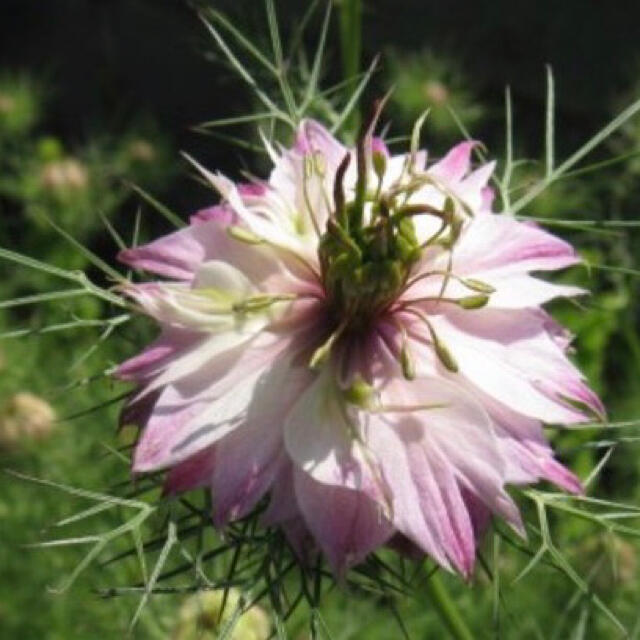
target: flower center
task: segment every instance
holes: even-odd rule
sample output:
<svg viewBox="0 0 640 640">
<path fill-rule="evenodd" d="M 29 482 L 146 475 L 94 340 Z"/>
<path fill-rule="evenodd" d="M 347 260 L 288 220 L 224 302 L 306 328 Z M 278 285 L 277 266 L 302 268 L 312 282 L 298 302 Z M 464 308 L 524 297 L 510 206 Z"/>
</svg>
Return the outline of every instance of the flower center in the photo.
<svg viewBox="0 0 640 640">
<path fill-rule="evenodd" d="M 320 239 L 319 254 L 323 283 L 332 315 L 341 331 L 364 326 L 393 303 L 404 288 L 413 267 L 420 259 L 423 248 L 436 241 L 443 241 L 442 233 L 450 226 L 450 240 L 454 237 L 455 215 L 455 204 L 448 198 L 443 211 L 426 204 L 409 204 L 410 198 L 428 179 L 415 171 L 416 157 L 415 149 L 408 155 L 401 175 L 390 184 L 385 178 L 387 167 L 387 154 L 383 144 L 371 137 L 381 107 L 378 103 L 369 122 L 363 130 L 356 147 L 357 177 L 354 194 L 347 203 L 345 196 L 344 177 L 351 159 L 350 153 L 345 156 L 336 172 L 333 191 L 335 208 Z M 421 245 L 417 237 L 413 218 L 419 215 L 437 216 L 441 224 L 437 233 Z"/>
<path fill-rule="evenodd" d="M 344 178 L 351 160 L 351 154 L 347 153 L 337 169 L 333 187 L 334 208 L 320 239 L 318 251 L 322 281 L 333 324 L 330 336 L 313 354 L 309 365 L 316 369 L 327 361 L 334 344 L 345 335 L 359 332 L 371 325 L 380 314 L 401 308 L 420 317 L 427 325 L 436 354 L 449 370 L 457 371 L 457 365 L 436 334 L 427 316 L 413 304 L 432 301 L 456 305 L 465 309 L 478 309 L 486 304 L 494 289 L 485 283 L 457 276 L 452 271 L 451 250 L 459 239 L 466 217 L 473 215 L 468 206 L 446 184 L 420 166 L 417 160 L 419 133 L 423 118 L 417 120 L 411 140 L 411 152 L 405 156 L 404 166 L 398 175 L 387 176 L 387 154 L 383 143 L 373 139 L 372 134 L 381 107 L 379 103 L 358 141 L 355 152 L 357 175 L 354 192 L 347 202 L 344 186 Z M 411 277 L 424 249 L 436 245 L 449 254 L 448 266 Z M 442 278 L 442 286 L 439 295 L 404 300 L 402 294 L 418 280 L 428 277 Z M 418 238 L 414 221 L 417 216 L 431 216 L 439 223 L 431 227 L 433 233 L 427 238 Z M 424 186 L 434 187 L 443 196 L 441 208 L 420 201 L 420 192 Z M 453 298 L 444 296 L 446 285 L 453 278 L 469 290 L 471 295 Z M 413 378 L 408 352 L 404 345 L 399 356 L 406 378 Z M 406 332 L 401 328 L 405 340 Z"/>
<path fill-rule="evenodd" d="M 366 324 L 394 301 L 406 283 L 412 267 L 420 259 L 421 251 L 412 219 L 396 208 L 393 201 L 388 201 L 383 197 L 368 199 L 369 221 L 363 225 L 363 209 L 366 204 L 356 201 L 344 205 L 328 223 L 319 245 L 319 253 L 323 283 L 331 311 L 337 323 L 352 328 L 358 328 Z"/>
</svg>

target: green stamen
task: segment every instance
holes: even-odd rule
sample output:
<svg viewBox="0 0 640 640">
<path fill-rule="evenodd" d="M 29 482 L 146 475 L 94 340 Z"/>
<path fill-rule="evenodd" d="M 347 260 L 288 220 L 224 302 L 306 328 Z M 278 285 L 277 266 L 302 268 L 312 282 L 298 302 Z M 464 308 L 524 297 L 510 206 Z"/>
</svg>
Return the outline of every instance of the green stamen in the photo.
<svg viewBox="0 0 640 640">
<path fill-rule="evenodd" d="M 227 233 L 233 238 L 239 241 L 248 244 L 257 245 L 265 243 L 263 239 L 244 228 L 236 226 L 228 226 L 227 229 Z"/>
<path fill-rule="evenodd" d="M 283 302 L 295 300 L 298 296 L 294 294 L 287 294 L 273 295 L 263 294 L 261 295 L 257 295 L 235 303 L 231 306 L 233 311 L 239 313 L 246 313 L 262 311 L 279 302 Z"/>
<path fill-rule="evenodd" d="M 413 131 L 411 152 L 402 174 L 394 183 L 383 189 L 382 185 L 388 168 L 385 153 L 372 150 L 373 131 L 379 116 L 382 102 L 374 106 L 371 117 L 360 133 L 355 152 L 357 174 L 354 193 L 348 202 L 343 185 L 352 154 L 346 154 L 337 169 L 333 186 L 333 209 L 319 242 L 319 260 L 321 267 L 321 277 L 336 331 L 313 355 L 310 365 L 315 368 L 325 362 L 334 343 L 341 333 L 364 330 L 378 316 L 392 308 L 406 288 L 415 266 L 420 260 L 424 249 L 437 242 L 451 248 L 460 235 L 464 221 L 463 206 L 452 193 L 427 174 L 418 170 L 416 162 L 420 130 L 424 117 L 420 119 Z M 438 300 L 453 303 L 465 309 L 478 309 L 485 305 L 492 290 L 489 285 L 470 279 L 464 283 L 473 295 L 447 300 L 439 295 Z M 415 218 L 422 215 L 435 216 L 440 222 L 440 229 L 421 245 L 416 234 Z M 443 209 L 424 203 L 410 202 L 411 197 L 426 185 L 432 185 L 445 195 Z M 457 365 L 445 346 L 434 336 L 434 350 L 448 369 L 457 371 Z M 404 376 L 410 379 L 415 375 L 413 362 L 404 346 L 400 358 Z M 305 178 L 318 169 L 310 158 L 305 164 Z M 372 172 L 377 178 L 377 184 L 367 188 Z M 403 301 L 398 308 L 408 307 Z"/>
</svg>

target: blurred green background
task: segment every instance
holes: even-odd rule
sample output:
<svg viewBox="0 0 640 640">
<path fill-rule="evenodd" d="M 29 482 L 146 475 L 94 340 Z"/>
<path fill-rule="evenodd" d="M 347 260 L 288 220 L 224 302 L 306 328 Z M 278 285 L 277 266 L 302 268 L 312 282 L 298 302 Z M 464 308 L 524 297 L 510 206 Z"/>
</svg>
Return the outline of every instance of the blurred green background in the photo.
<svg viewBox="0 0 640 640">
<path fill-rule="evenodd" d="M 169 224 L 129 187 L 133 182 L 185 217 L 211 201 L 211 193 L 191 179 L 177 152 L 186 149 L 204 164 L 236 177 L 242 169 L 261 171 L 264 159 L 228 139 L 195 133 L 192 126 L 204 121 L 245 114 L 256 108 L 254 98 L 222 58 L 191 4 L 175 0 L 4 0 L 0 5 L 0 246 L 67 269 L 85 269 L 100 282 L 104 276 L 43 220 L 48 217 L 111 264 L 120 240 L 130 244 L 139 219 L 142 240 L 170 230 Z M 395 87 L 386 115 L 393 134 L 407 133 L 424 108 L 432 107 L 423 138 L 435 158 L 462 137 L 450 109 L 499 161 L 504 156 L 504 86 L 512 87 L 516 157 L 528 159 L 516 166 L 513 184 L 521 193 L 542 173 L 546 64 L 552 64 L 556 83 L 556 137 L 558 158 L 567 156 L 626 105 L 640 97 L 639 6 L 571 0 L 563 2 L 373 1 L 363 3 L 362 65 L 383 54 L 362 104 Z M 126 462 L 112 452 L 131 441 L 116 432 L 118 401 L 124 390 L 105 376 L 91 377 L 128 356 L 151 334 L 148 326 L 134 326 L 111 341 L 102 326 L 0 339 L 0 467 L 105 493 L 127 479 Z M 93 565 L 65 595 L 51 591 L 81 560 L 80 548 L 33 550 L 24 545 L 59 535 L 52 523 L 88 505 L 58 492 L 2 474 L 0 497 L 0 638 L 73 640 L 124 637 L 137 603 L 136 597 L 100 598 L 99 590 L 136 581 L 134 564 Z M 509 584 L 529 559 L 524 552 L 501 548 L 503 600 L 495 607 L 492 582 L 480 571 L 470 586 L 453 577 L 444 580 L 476 638 L 613 638 L 618 633 L 586 595 L 550 565 L 542 564 L 516 585 Z M 556 305 L 554 313 L 576 333 L 577 360 L 605 401 L 613 421 L 640 418 L 640 359 L 638 279 L 621 271 L 576 269 L 564 276 L 593 290 L 588 312 L 565 303 Z M 640 126 L 639 119 L 630 121 L 580 166 L 616 159 L 614 164 L 557 182 L 523 212 L 550 220 L 637 220 L 640 196 Z M 552 520 L 554 538 L 589 585 L 632 633 L 640 638 L 638 544 L 568 516 Z M 439 638 L 445 635 L 423 585 L 395 602 L 334 589 L 321 607 L 333 639 L 402 638 L 392 610 L 396 606 L 410 638 Z M 77 319 L 102 318 L 103 306 L 91 298 L 72 298 L 34 305 L 0 305 L 0 332 L 39 329 Z M 636 269 L 638 233 L 629 230 L 567 228 L 556 228 L 576 243 L 588 261 Z M 593 490 L 599 497 L 639 504 L 640 461 L 633 431 L 616 445 Z M 142 638 L 213 638 L 216 633 L 187 629 L 195 604 L 178 596 L 157 596 L 151 601 L 133 635 Z M 584 432 L 552 434 L 561 457 L 584 479 L 604 453 L 603 434 Z M 30 296 L 60 288 L 51 276 L 3 262 L 0 301 Z M 252 0 L 212 3 L 243 29 L 256 46 L 269 51 L 264 6 Z M 337 8 L 330 30 L 322 79 L 325 87 L 342 80 Z M 292 0 L 275 2 L 286 44 L 307 7 Z M 118 510 L 96 516 L 78 535 L 119 525 L 121 516 Z M 258 612 L 236 639 L 266 637 Z M 321 23 L 322 9 L 312 16 L 304 39 L 311 51 Z M 302 613 L 287 628 L 295 640 L 309 637 Z M 226 128 L 223 133 L 256 141 L 255 125 Z M 484 552 L 489 559 L 496 550 L 490 534 Z"/>
</svg>

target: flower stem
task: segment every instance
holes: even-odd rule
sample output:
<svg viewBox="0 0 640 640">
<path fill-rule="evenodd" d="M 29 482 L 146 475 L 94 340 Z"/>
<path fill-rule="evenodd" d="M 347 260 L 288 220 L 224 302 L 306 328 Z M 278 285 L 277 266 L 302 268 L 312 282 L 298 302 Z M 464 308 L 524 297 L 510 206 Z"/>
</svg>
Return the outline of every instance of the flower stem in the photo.
<svg viewBox="0 0 640 640">
<path fill-rule="evenodd" d="M 473 636 L 461 616 L 441 581 L 438 574 L 434 573 L 427 582 L 427 589 L 432 603 L 440 618 L 450 632 L 451 636 L 457 640 L 473 640 Z"/>
<path fill-rule="evenodd" d="M 348 93 L 354 92 L 358 82 L 358 75 L 360 71 L 362 40 L 362 0 L 340 0 L 338 4 L 340 8 L 340 30 L 343 73 L 344 80 L 348 81 L 347 89 Z M 358 110 L 354 109 L 351 113 L 347 122 L 347 128 L 354 137 L 358 132 L 360 121 L 360 115 Z"/>
</svg>

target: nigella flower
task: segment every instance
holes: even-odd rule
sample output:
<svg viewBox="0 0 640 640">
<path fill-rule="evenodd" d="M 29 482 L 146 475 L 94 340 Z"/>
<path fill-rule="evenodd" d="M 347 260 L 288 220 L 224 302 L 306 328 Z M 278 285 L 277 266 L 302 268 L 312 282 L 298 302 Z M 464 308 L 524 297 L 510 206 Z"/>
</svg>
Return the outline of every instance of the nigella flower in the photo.
<svg viewBox="0 0 640 640">
<path fill-rule="evenodd" d="M 578 423 L 604 410 L 567 356 L 570 337 L 540 306 L 551 298 L 583 294 L 577 287 L 549 283 L 529 273 L 560 269 L 579 261 L 570 245 L 534 225 L 491 212 L 493 162 L 470 170 L 473 142 L 463 142 L 434 164 L 413 144 L 410 153 L 392 156 L 370 127 L 354 149 L 346 148 L 316 122 L 304 121 L 290 150 L 266 147 L 275 166 L 267 180 L 237 185 L 222 175 L 199 169 L 223 198 L 221 204 L 196 214 L 187 228 L 119 255 L 125 264 L 171 279 L 128 286 L 127 293 L 162 327 L 159 338 L 143 352 L 120 366 L 117 375 L 138 385 L 122 419 L 143 426 L 132 465 L 135 473 L 167 469 L 166 488 L 169 495 L 196 487 L 211 487 L 214 523 L 219 526 L 248 514 L 262 500 L 269 501 L 262 522 L 282 527 L 300 557 L 319 546 L 337 573 L 362 560 L 371 551 L 386 543 L 417 546 L 444 567 L 469 575 L 473 568 L 478 537 L 492 513 L 523 534 L 519 511 L 504 486 L 547 480 L 571 492 L 581 491 L 579 480 L 556 460 L 543 434 L 543 424 Z"/>
</svg>

